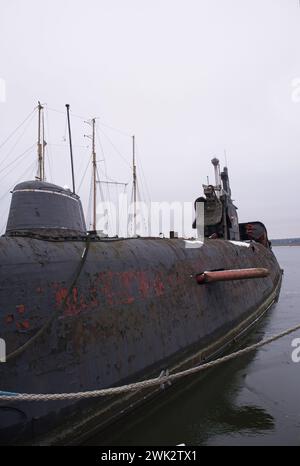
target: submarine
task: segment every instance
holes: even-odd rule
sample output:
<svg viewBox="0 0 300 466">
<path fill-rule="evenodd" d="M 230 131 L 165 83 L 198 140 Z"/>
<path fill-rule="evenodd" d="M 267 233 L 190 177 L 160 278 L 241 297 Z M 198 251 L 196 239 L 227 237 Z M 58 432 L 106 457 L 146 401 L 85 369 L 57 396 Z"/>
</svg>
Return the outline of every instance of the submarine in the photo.
<svg viewBox="0 0 300 466">
<path fill-rule="evenodd" d="M 109 425 L 159 392 L 160 387 L 101 398 L 43 401 L 1 401 L 1 395 L 29 393 L 37 394 L 79 392 L 119 386 L 153 377 L 167 370 L 171 373 L 201 364 L 228 350 L 232 344 L 247 333 L 269 310 L 279 297 L 282 272 L 271 247 L 265 225 L 257 220 L 239 224 L 237 210 L 232 200 L 227 167 L 221 173 L 218 159 L 213 159 L 215 185 L 203 185 L 204 194 L 195 201 L 195 208 L 200 205 L 204 213 L 204 239 L 186 239 L 171 234 L 170 238 L 152 237 L 111 238 L 87 230 L 80 197 L 72 191 L 44 181 L 36 180 L 18 183 L 13 190 L 6 230 L 0 241 L 0 336 L 6 343 L 6 362 L 0 364 L 0 444 L 77 444 L 86 433 Z M 193 226 L 197 229 L 196 219 Z"/>
</svg>

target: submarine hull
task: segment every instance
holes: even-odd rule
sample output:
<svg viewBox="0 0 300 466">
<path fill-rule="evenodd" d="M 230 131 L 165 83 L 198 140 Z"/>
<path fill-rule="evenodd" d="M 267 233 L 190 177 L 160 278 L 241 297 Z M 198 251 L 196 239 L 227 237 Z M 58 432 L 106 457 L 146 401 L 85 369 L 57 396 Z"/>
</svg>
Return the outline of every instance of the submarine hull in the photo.
<svg viewBox="0 0 300 466">
<path fill-rule="evenodd" d="M 86 252 L 87 241 L 49 241 L 34 238 L 5 236 L 0 239 L 0 337 L 6 341 L 7 362 L 0 364 L 0 391 L 18 393 L 60 393 L 84 391 L 117 386 L 159 375 L 161 370 L 173 371 L 198 364 L 225 350 L 230 343 L 254 324 L 278 298 L 281 280 L 281 270 L 272 251 L 260 244 L 208 239 L 203 243 L 178 239 L 140 238 L 91 241 Z M 11 402 L 0 401 L 0 438 L 2 443 L 66 443 L 73 438 L 78 439 L 90 421 L 105 425 L 152 393 L 143 391 L 123 396 L 87 400 Z M 199 285 L 195 277 L 205 271 L 236 269 L 265 268 L 269 270 L 269 276 L 247 280 L 218 282 Z"/>
</svg>

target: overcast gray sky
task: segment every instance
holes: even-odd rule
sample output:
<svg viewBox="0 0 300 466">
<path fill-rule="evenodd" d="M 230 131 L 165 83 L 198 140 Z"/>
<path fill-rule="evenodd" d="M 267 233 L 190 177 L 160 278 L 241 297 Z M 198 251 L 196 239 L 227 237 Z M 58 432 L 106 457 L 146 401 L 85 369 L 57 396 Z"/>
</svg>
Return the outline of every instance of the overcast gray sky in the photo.
<svg viewBox="0 0 300 466">
<path fill-rule="evenodd" d="M 34 107 L 38 100 L 47 104 L 47 137 L 51 170 L 47 162 L 48 179 L 62 185 L 71 183 L 67 148 L 63 138 L 65 134 L 65 116 L 49 109 L 64 111 L 64 103 L 70 103 L 73 113 L 88 118 L 99 117 L 99 133 L 107 165 L 108 177 L 129 182 L 131 143 L 130 137 L 115 131 L 104 124 L 136 135 L 138 151 L 152 199 L 163 201 L 175 200 L 188 201 L 199 195 L 208 174 L 212 180 L 211 157 L 216 156 L 224 163 L 224 149 L 226 149 L 233 196 L 239 208 L 240 221 L 261 220 L 266 223 L 271 237 L 300 236 L 299 196 L 300 150 L 300 94 L 296 89 L 300 84 L 300 8 L 297 0 L 0 0 L 0 78 L 6 82 L 6 100 L 0 104 L 0 144 Z M 32 120 L 15 148 L 16 138 L 0 148 L 0 210 L 3 225 L 10 197 L 7 193 L 22 176 L 33 178 L 32 166 L 36 156 L 34 146 L 10 172 L 1 169 L 36 142 L 36 120 Z M 74 149 L 78 184 L 88 160 L 88 140 L 82 136 L 89 131 L 82 119 L 73 117 Z M 108 139 L 113 142 L 123 158 L 113 148 Z"/>
</svg>

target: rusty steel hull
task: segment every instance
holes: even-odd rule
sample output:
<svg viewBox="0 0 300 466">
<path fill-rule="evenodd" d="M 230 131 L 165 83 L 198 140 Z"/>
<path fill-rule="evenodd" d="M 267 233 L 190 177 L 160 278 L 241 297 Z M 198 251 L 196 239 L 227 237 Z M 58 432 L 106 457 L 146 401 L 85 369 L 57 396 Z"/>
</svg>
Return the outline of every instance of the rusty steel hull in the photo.
<svg viewBox="0 0 300 466">
<path fill-rule="evenodd" d="M 55 393 L 84 391 L 114 386 L 159 374 L 162 369 L 173 370 L 177 367 L 188 367 L 222 350 L 235 336 L 251 326 L 278 297 L 281 279 L 281 270 L 273 253 L 262 245 L 253 243 L 247 246 L 223 240 L 208 240 L 200 248 L 187 248 L 184 239 L 147 239 L 107 240 L 91 242 L 86 260 L 70 295 L 68 291 L 86 245 L 84 241 L 44 241 L 39 239 L 2 237 L 0 241 L 0 337 L 6 340 L 8 356 L 33 338 L 32 342 L 18 354 L 0 365 L 0 390 L 21 393 Z M 64 439 L 76 429 L 75 424 L 84 425 L 84 420 L 97 410 L 107 422 L 141 397 L 135 395 L 121 400 L 64 401 L 9 403 L 0 400 L 0 438 L 2 443 L 33 442 L 39 439 L 48 438 L 51 432 L 58 432 L 58 438 Z M 198 285 L 196 275 L 208 270 L 254 268 L 268 268 L 271 274 L 263 278 Z M 34 337 L 44 325 L 44 330 L 38 337 Z"/>
</svg>

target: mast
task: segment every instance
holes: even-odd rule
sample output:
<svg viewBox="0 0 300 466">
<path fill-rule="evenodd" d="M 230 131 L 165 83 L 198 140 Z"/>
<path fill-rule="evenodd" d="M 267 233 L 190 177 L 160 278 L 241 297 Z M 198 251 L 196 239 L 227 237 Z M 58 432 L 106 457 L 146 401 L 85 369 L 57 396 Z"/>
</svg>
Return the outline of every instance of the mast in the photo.
<svg viewBox="0 0 300 466">
<path fill-rule="evenodd" d="M 84 137 L 86 137 L 92 140 L 92 179 L 93 201 L 93 206 L 92 223 L 92 227 L 93 231 L 96 231 L 97 227 L 97 223 L 96 219 L 97 215 L 97 183 L 100 183 L 99 174 L 97 170 L 96 147 L 95 141 L 96 129 L 96 118 L 92 119 L 84 122 L 87 124 L 91 126 L 92 126 L 92 134 L 90 135 L 84 135 Z"/>
<path fill-rule="evenodd" d="M 97 188 L 96 190 L 97 184 L 97 165 L 95 147 L 95 118 L 93 118 L 92 121 L 92 153 L 93 173 L 93 230 L 96 231 L 96 213 L 97 193 Z"/>
<path fill-rule="evenodd" d="M 70 105 L 68 104 L 66 104 L 67 114 L 68 128 L 69 138 L 70 154 L 71 164 L 72 178 L 73 194 L 75 194 L 75 184 L 74 167 L 73 158 L 72 141 L 71 134 L 70 117 L 70 113 L 69 115 L 70 109 Z"/>
<path fill-rule="evenodd" d="M 42 121 L 43 107 L 40 102 L 39 100 L 38 102 L 38 140 L 37 144 L 38 166 L 38 172 L 37 179 L 40 181 L 44 181 L 44 136 L 42 133 Z"/>
<path fill-rule="evenodd" d="M 132 146 L 133 152 L 133 194 L 134 208 L 134 212 L 133 217 L 134 217 L 133 221 L 134 227 L 134 237 L 136 234 L 136 211 L 137 191 L 137 181 L 136 172 L 135 153 L 135 137 L 133 134 L 132 138 L 133 148 Z"/>
<path fill-rule="evenodd" d="M 47 142 L 45 141 L 45 137 L 44 118 L 44 110 L 43 108 L 42 115 L 42 153 L 42 181 L 46 181 L 45 168 L 45 148 L 47 144 Z"/>
</svg>

